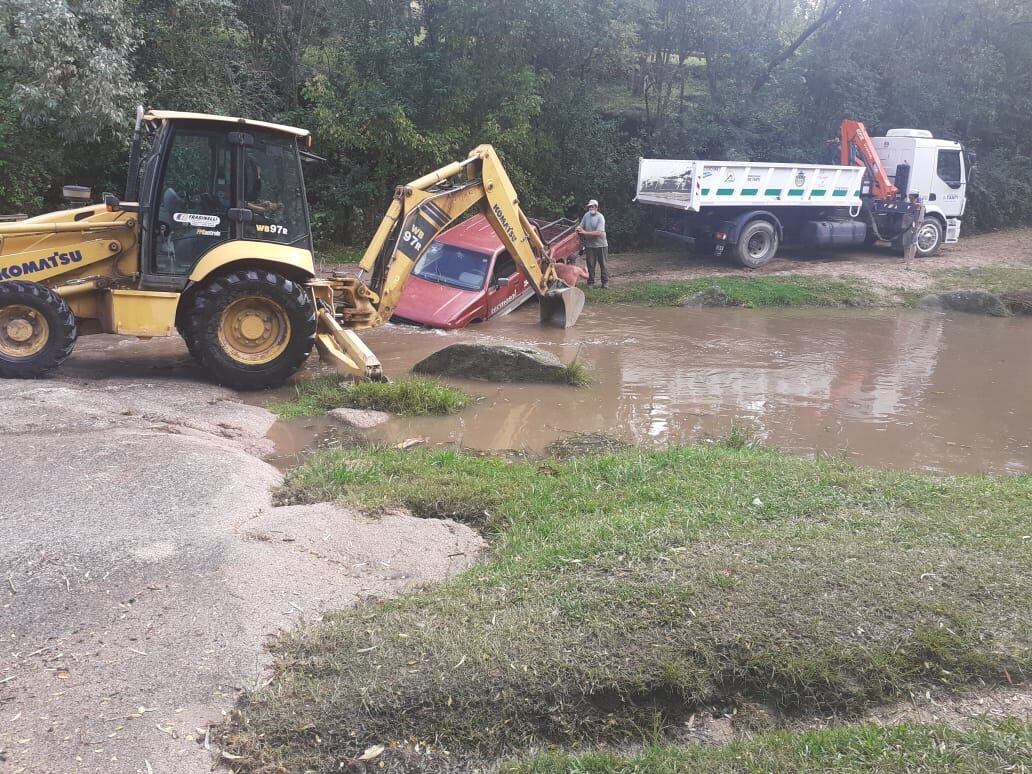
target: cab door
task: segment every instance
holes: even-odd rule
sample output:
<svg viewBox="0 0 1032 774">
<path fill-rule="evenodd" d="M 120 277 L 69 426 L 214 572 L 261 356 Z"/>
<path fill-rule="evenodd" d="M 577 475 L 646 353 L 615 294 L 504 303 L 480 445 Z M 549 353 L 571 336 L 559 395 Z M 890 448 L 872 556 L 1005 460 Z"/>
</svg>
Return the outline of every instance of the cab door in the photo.
<svg viewBox="0 0 1032 774">
<path fill-rule="evenodd" d="M 149 186 L 144 249 L 144 280 L 149 287 L 182 287 L 191 270 L 201 257 L 213 248 L 236 237 L 236 229 L 231 217 L 235 202 L 237 158 L 228 130 L 208 125 L 173 124 L 169 126 L 160 141 L 158 158 L 164 158 L 164 166 L 158 173 L 155 184 Z"/>
<path fill-rule="evenodd" d="M 488 286 L 487 311 L 488 318 L 509 311 L 518 305 L 519 297 L 526 292 L 528 285 L 527 281 L 517 269 L 515 261 L 507 251 L 503 250 L 496 256 Z"/>
</svg>

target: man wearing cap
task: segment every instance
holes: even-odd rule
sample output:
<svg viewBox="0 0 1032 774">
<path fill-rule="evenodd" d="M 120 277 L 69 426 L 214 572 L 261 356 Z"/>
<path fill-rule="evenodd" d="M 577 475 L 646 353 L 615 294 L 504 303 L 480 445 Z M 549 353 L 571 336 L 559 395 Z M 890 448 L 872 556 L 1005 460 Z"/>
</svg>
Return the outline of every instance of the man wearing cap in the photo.
<svg viewBox="0 0 1032 774">
<path fill-rule="evenodd" d="M 605 229 L 605 218 L 598 210 L 598 201 L 592 198 L 587 205 L 587 211 L 583 216 L 576 230 L 581 237 L 582 244 L 585 249 L 585 255 L 588 273 L 588 288 L 595 285 L 595 269 L 597 264 L 600 270 L 601 287 L 606 288 L 610 279 L 606 262 L 607 258 L 608 246 Z"/>
<path fill-rule="evenodd" d="M 920 199 L 918 192 L 910 192 L 907 211 L 904 217 L 904 223 L 908 225 L 902 236 L 902 240 L 904 247 L 904 258 L 905 268 L 909 270 L 912 262 L 915 257 L 918 245 L 918 237 L 925 212 L 925 205 Z"/>
</svg>

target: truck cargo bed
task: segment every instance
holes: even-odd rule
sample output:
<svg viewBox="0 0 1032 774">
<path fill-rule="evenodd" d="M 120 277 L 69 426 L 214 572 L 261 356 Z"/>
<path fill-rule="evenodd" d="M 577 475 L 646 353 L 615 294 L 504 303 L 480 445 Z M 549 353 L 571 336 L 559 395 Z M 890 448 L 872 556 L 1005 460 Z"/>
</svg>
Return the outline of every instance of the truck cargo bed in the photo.
<svg viewBox="0 0 1032 774">
<path fill-rule="evenodd" d="M 859 207 L 864 168 L 856 166 L 789 164 L 767 164 L 750 162 L 690 160 L 647 159 L 640 159 L 636 201 L 643 203 L 699 212 L 703 207 L 757 207 L 768 208 L 792 206 L 819 207 Z"/>
</svg>

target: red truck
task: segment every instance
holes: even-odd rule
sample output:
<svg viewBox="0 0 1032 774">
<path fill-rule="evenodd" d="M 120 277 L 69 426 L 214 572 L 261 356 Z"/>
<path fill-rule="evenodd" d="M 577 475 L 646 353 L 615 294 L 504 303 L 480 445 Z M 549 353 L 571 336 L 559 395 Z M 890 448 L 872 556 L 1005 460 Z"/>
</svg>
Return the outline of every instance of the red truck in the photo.
<svg viewBox="0 0 1032 774">
<path fill-rule="evenodd" d="M 394 313 L 395 319 L 436 328 L 455 329 L 511 312 L 534 295 L 534 291 L 481 213 L 441 233 L 416 264 Z M 573 263 L 579 251 L 579 238 L 575 231 L 576 223 L 568 219 L 548 221 L 530 218 L 554 259 L 558 263 Z"/>
</svg>

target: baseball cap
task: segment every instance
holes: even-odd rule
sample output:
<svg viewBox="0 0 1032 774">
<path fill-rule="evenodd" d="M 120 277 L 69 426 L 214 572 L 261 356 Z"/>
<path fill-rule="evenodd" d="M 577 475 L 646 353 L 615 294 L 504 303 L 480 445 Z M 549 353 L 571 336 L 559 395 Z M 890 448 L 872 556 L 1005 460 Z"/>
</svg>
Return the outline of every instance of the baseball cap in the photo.
<svg viewBox="0 0 1032 774">
<path fill-rule="evenodd" d="M 592 199 L 588 201 L 587 206 L 589 207 L 594 206 L 598 207 L 598 202 L 596 199 Z"/>
</svg>

